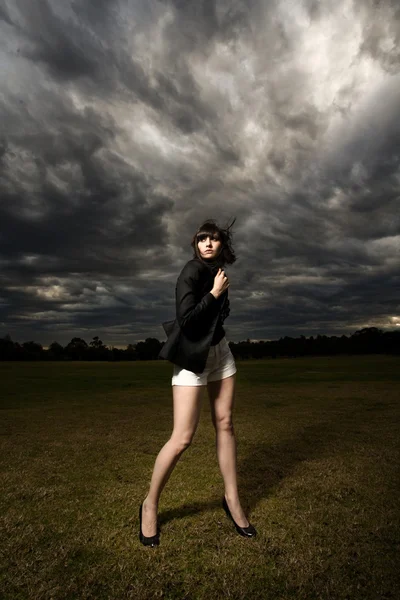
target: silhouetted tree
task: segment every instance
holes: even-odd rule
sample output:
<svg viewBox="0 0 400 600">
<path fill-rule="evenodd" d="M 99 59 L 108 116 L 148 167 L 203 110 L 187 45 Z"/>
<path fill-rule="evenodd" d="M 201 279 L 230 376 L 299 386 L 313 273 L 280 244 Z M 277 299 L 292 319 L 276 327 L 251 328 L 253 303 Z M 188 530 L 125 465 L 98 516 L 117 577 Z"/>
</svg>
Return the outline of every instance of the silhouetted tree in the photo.
<svg viewBox="0 0 400 600">
<path fill-rule="evenodd" d="M 50 345 L 48 349 L 48 359 L 53 360 L 59 360 L 63 358 L 64 354 L 64 347 L 57 342 L 55 341 L 50 344 Z"/>
<path fill-rule="evenodd" d="M 135 345 L 129 343 L 125 351 L 124 352 L 124 358 L 127 360 L 137 360 L 138 358 Z"/>
<path fill-rule="evenodd" d="M 400 330 L 395 331 L 385 332 L 382 336 L 382 345 L 385 352 L 398 355 L 400 354 Z"/>
<path fill-rule="evenodd" d="M 161 348 L 161 344 L 158 339 L 152 338 L 146 338 L 145 342 L 138 342 L 135 349 L 139 360 L 153 360 L 157 359 Z"/>
<path fill-rule="evenodd" d="M 87 355 L 88 350 L 88 346 L 85 340 L 74 336 L 65 349 L 65 353 L 68 358 L 72 360 L 80 360 L 84 359 Z"/>
<path fill-rule="evenodd" d="M 90 360 L 103 360 L 111 358 L 111 352 L 103 343 L 96 335 L 90 343 L 89 356 Z"/>
<path fill-rule="evenodd" d="M 100 340 L 98 336 L 95 336 L 92 340 L 89 345 L 93 348 L 96 349 L 101 349 L 105 348 L 102 341 Z"/>
<path fill-rule="evenodd" d="M 277 340 L 251 342 L 250 339 L 236 343 L 229 343 L 233 355 L 239 359 L 264 358 L 268 357 L 275 358 L 279 356 L 306 356 L 371 353 L 387 353 L 400 355 L 400 331 L 391 331 L 383 333 L 379 328 L 369 327 L 357 331 L 349 337 L 345 336 L 330 336 L 320 335 L 308 338 L 302 335 L 298 339 L 286 336 Z M 107 348 L 96 335 L 88 346 L 84 340 L 75 336 L 64 349 L 59 343 L 53 342 L 45 352 L 41 344 L 31 341 L 21 344 L 12 341 L 10 336 L 6 334 L 5 338 L 0 338 L 0 360 L 62 360 L 66 358 L 73 360 L 152 360 L 157 359 L 163 343 L 155 338 L 146 338 L 145 342 L 140 342 L 135 345 L 129 344 L 125 350 L 114 348 Z"/>
<path fill-rule="evenodd" d="M 109 351 L 109 355 L 108 360 L 114 361 L 129 360 L 129 359 L 125 357 L 125 352 L 123 349 L 115 348 L 117 347 L 112 347 Z"/>
<path fill-rule="evenodd" d="M 15 345 L 8 333 L 4 338 L 0 338 L 0 360 L 6 361 L 7 360 L 15 360 Z"/>
<path fill-rule="evenodd" d="M 25 356 L 24 357 L 25 360 L 41 360 L 43 353 L 43 349 L 42 345 L 37 343 L 33 341 L 29 341 L 22 344 L 22 348 Z"/>
<path fill-rule="evenodd" d="M 353 352 L 360 353 L 371 353 L 375 352 L 378 353 L 382 351 L 381 343 L 383 331 L 375 327 L 368 327 L 357 331 L 351 336 L 351 348 Z"/>
</svg>

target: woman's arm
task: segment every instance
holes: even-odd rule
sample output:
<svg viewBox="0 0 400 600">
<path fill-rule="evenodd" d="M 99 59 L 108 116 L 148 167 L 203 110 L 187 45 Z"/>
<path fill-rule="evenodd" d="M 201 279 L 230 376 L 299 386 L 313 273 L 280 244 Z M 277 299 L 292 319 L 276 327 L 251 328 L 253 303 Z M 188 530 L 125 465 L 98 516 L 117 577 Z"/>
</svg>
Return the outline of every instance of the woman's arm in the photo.
<svg viewBox="0 0 400 600">
<path fill-rule="evenodd" d="M 220 309 L 224 301 L 221 297 L 226 295 L 229 285 L 229 281 L 224 271 L 219 269 L 212 283 L 210 280 L 210 290 L 204 294 L 206 288 L 204 280 L 202 281 L 201 270 L 195 261 L 190 261 L 185 266 L 178 279 L 176 287 L 176 313 L 179 326 L 184 330 L 189 331 L 195 329 L 198 331 L 200 327 L 208 327 Z M 198 296 L 203 292 L 203 298 Z"/>
<path fill-rule="evenodd" d="M 215 315 L 215 308 L 217 308 L 217 303 L 216 299 L 211 292 L 207 292 L 199 301 L 198 299 L 200 280 L 200 271 L 194 267 L 191 263 L 188 263 L 182 271 L 178 279 L 176 287 L 176 313 L 178 322 L 182 330 L 188 330 L 202 326 L 206 327 L 211 323 L 212 319 Z"/>
</svg>

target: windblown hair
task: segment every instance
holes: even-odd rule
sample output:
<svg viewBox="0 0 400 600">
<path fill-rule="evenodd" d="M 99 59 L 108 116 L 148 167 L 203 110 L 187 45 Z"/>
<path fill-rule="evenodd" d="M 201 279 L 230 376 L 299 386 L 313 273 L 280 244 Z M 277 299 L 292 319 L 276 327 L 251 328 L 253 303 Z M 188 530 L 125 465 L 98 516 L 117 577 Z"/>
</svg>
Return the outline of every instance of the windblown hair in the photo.
<svg viewBox="0 0 400 600">
<path fill-rule="evenodd" d="M 236 217 L 227 228 L 220 228 L 215 221 L 211 219 L 205 221 L 198 229 L 193 238 L 191 243 L 194 253 L 194 257 L 203 260 L 198 249 L 198 236 L 205 235 L 215 235 L 222 243 L 222 250 L 217 260 L 221 265 L 234 263 L 236 259 L 235 253 L 232 246 L 232 240 L 231 229 L 236 219 Z"/>
</svg>

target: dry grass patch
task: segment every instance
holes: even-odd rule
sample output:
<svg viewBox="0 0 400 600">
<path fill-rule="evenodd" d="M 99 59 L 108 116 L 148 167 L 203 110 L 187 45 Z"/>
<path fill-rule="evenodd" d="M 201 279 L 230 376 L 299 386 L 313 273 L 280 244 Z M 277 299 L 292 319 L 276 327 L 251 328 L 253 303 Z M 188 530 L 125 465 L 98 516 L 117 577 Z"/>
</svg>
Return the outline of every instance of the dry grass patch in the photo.
<svg viewBox="0 0 400 600">
<path fill-rule="evenodd" d="M 400 597 L 398 569 L 400 542 L 398 490 L 400 449 L 399 360 L 391 357 L 356 357 L 352 358 L 250 361 L 239 364 L 235 427 L 238 439 L 238 466 L 242 499 L 260 535 L 254 540 L 244 540 L 236 534 L 221 507 L 223 488 L 216 460 L 209 408 L 205 401 L 202 419 L 192 447 L 182 457 L 164 493 L 160 509 L 161 545 L 157 550 L 143 548 L 138 541 L 138 508 L 146 489 L 156 453 L 169 435 L 171 425 L 170 366 L 166 363 L 20 363 L 0 363 L 2 391 L 1 457 L 0 461 L 1 497 L 0 597 L 5 600 L 74 599 L 227 598 L 371 600 Z"/>
</svg>

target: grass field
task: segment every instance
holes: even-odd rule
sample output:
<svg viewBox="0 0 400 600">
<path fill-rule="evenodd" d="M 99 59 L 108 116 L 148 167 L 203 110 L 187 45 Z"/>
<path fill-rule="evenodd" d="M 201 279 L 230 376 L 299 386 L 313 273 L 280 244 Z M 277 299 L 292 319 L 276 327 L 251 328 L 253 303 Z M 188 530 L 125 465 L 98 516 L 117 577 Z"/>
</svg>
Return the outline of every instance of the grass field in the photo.
<svg viewBox="0 0 400 600">
<path fill-rule="evenodd" d="M 238 362 L 238 381 L 235 413 L 240 491 L 244 507 L 259 534 L 254 540 L 239 537 L 221 507 L 223 488 L 217 464 L 209 407 L 205 398 L 201 422 L 194 441 L 177 466 L 163 494 L 160 508 L 161 544 L 157 549 L 144 548 L 138 541 L 138 507 L 147 490 L 155 456 L 170 434 L 172 419 L 169 363 L 0 363 L 1 429 L 0 481 L 1 489 L 0 512 L 0 596 L 1 600 L 40 599 L 257 599 L 346 599 L 369 600 L 400 598 L 400 358 L 368 356 Z"/>
</svg>

